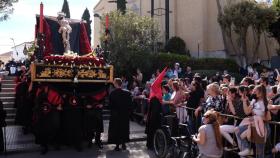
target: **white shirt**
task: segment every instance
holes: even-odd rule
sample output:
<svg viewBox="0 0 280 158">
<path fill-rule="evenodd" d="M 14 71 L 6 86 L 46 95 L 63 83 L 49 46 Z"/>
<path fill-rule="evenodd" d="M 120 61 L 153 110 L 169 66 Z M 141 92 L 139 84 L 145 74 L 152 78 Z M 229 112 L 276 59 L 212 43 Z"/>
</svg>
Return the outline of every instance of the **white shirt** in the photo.
<svg viewBox="0 0 280 158">
<path fill-rule="evenodd" d="M 263 101 L 262 100 L 256 101 L 254 98 L 251 102 L 251 104 L 253 107 L 253 111 L 254 115 L 261 116 L 261 117 L 264 116 L 265 112 L 265 106 Z"/>
<path fill-rule="evenodd" d="M 174 99 L 176 95 L 176 91 L 175 90 L 172 94 L 170 99 L 173 100 Z"/>
<path fill-rule="evenodd" d="M 272 90 L 271 86 L 267 85 L 266 88 L 266 93 L 269 94 L 273 91 Z"/>
<path fill-rule="evenodd" d="M 173 71 L 173 76 L 176 78 L 178 78 L 178 71 L 176 70 Z"/>
<path fill-rule="evenodd" d="M 275 147 L 275 148 L 279 153 L 280 151 L 280 143 L 278 143 Z"/>
<path fill-rule="evenodd" d="M 253 75 L 252 79 L 253 77 L 253 80 L 258 80 L 259 79 L 259 75 L 257 71 L 254 71 Z"/>
</svg>

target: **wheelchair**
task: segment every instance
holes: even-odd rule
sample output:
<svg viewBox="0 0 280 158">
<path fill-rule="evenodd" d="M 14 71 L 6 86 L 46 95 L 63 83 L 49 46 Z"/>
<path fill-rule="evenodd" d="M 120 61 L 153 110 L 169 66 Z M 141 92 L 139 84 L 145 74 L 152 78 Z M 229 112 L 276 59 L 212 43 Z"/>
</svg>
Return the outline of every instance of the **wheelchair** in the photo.
<svg viewBox="0 0 280 158">
<path fill-rule="evenodd" d="M 161 128 L 156 131 L 154 137 L 153 144 L 154 142 L 154 151 L 156 156 L 160 158 L 196 158 L 198 155 L 198 148 L 196 144 L 192 141 L 192 137 L 190 127 L 186 124 L 181 124 L 177 123 L 179 122 L 176 115 L 168 115 L 163 117 L 162 121 L 161 125 L 162 124 Z"/>
</svg>

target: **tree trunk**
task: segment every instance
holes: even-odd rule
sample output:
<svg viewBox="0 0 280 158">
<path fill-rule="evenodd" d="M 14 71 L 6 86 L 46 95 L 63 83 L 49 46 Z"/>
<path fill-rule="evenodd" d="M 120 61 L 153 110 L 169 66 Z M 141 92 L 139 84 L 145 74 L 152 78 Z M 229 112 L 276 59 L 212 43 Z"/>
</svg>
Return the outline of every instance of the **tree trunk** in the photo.
<svg viewBox="0 0 280 158">
<path fill-rule="evenodd" d="M 256 36 L 255 41 L 255 48 L 254 46 L 253 50 L 252 54 L 253 53 L 252 61 L 251 59 L 250 63 L 255 61 L 258 54 L 259 46 L 260 44 L 261 32 L 257 31 L 252 31 L 254 32 L 254 36 Z"/>
<path fill-rule="evenodd" d="M 236 55 L 240 54 L 240 50 L 236 50 L 238 49 L 236 48 L 232 38 L 233 38 L 232 35 L 232 30 L 231 27 L 228 33 L 228 38 L 230 39 L 230 43 L 234 52 Z"/>
<path fill-rule="evenodd" d="M 269 47 L 268 46 L 267 35 L 264 31 L 264 36 L 265 44 L 267 53 L 268 61 L 271 57 Z"/>
<path fill-rule="evenodd" d="M 223 40 L 224 45 L 226 53 L 229 54 L 229 47 L 227 43 L 227 39 L 225 31 L 222 27 L 220 27 L 221 29 Z M 218 15 L 223 14 L 222 6 L 221 5 L 220 0 L 216 0 L 218 12 Z"/>
<path fill-rule="evenodd" d="M 242 44 L 243 42 L 242 47 L 243 45 L 242 49 L 243 50 L 242 53 L 243 51 L 242 55 L 243 54 L 245 58 L 245 66 L 244 64 L 245 68 L 248 64 L 249 62 L 249 55 L 247 47 L 247 38 L 246 34 L 245 34 L 242 40 Z"/>
<path fill-rule="evenodd" d="M 242 58 L 242 62 L 243 64 L 241 65 L 244 67 L 246 67 L 248 63 L 248 59 L 247 44 L 247 40 L 246 42 L 247 38 L 247 29 L 243 28 L 239 28 L 240 32 L 239 33 L 240 40 L 241 56 L 243 56 L 245 59 L 245 63 L 243 63 L 243 60 Z"/>
</svg>

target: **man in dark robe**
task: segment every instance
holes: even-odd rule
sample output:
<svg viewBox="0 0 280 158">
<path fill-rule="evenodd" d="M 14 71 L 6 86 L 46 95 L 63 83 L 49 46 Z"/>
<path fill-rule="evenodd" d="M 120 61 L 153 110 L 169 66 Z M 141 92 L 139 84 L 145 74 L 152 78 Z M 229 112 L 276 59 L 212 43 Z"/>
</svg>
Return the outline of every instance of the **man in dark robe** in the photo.
<svg viewBox="0 0 280 158">
<path fill-rule="evenodd" d="M 25 133 L 27 129 L 28 119 L 26 116 L 26 115 L 28 112 L 28 103 L 26 102 L 28 93 L 28 89 L 29 87 L 28 83 L 26 79 L 26 77 L 23 77 L 20 82 L 19 81 L 15 89 L 16 90 L 15 99 L 15 105 L 14 105 L 17 109 L 15 121 L 16 124 L 19 125 L 23 126 L 23 132 Z"/>
<path fill-rule="evenodd" d="M 152 97 L 154 98 L 151 98 L 149 107 L 148 109 L 147 120 L 145 133 L 147 134 L 147 143 L 146 145 L 148 149 L 153 150 L 153 143 L 154 135 L 157 129 L 159 129 L 161 125 L 161 117 L 162 109 L 161 104 L 158 98 L 156 97 Z"/>
<path fill-rule="evenodd" d="M 69 145 L 75 147 L 75 148 L 78 152 L 82 151 L 83 127 L 82 125 L 83 123 L 83 112 L 81 98 L 75 95 L 65 95 L 63 96 L 64 102 L 62 116 L 62 130 L 64 134 L 64 140 L 68 146 Z"/>
<path fill-rule="evenodd" d="M 84 103 L 84 107 L 85 109 L 84 114 L 85 136 L 88 143 L 88 147 L 91 147 L 93 138 L 95 138 L 95 143 L 101 150 L 103 147 L 103 145 L 101 139 L 101 133 L 105 132 L 104 131 L 103 122 L 102 110 L 103 106 L 103 101 L 98 101 L 95 99 L 89 96 L 87 98 L 86 96 Z"/>
<path fill-rule="evenodd" d="M 60 122 L 59 112 L 62 102 L 62 101 L 59 95 L 55 91 L 51 90 L 50 90 L 48 86 L 43 86 L 38 89 L 37 93 L 36 102 L 34 109 L 34 127 L 35 141 L 36 143 L 41 145 L 41 154 L 46 154 L 48 151 L 48 146 L 49 144 L 54 142 L 55 137 L 57 134 L 59 130 Z"/>
<path fill-rule="evenodd" d="M 6 111 L 4 110 L 2 101 L 0 99 L 0 153 L 4 151 L 4 138 L 3 134 L 2 127 L 5 127 L 6 125 L 5 119 L 6 117 Z"/>
<path fill-rule="evenodd" d="M 19 125 L 23 126 L 23 133 L 26 134 L 30 132 L 31 131 L 32 119 L 33 113 L 33 109 L 35 102 L 34 103 L 35 94 L 35 90 L 33 87 L 33 83 L 32 83 L 30 78 L 26 79 L 28 80 L 25 79 L 17 85 L 16 90 L 16 96 L 15 101 L 16 99 L 15 105 L 17 108 L 15 123 Z"/>
<path fill-rule="evenodd" d="M 108 143 L 115 144 L 116 144 L 115 150 L 119 152 L 119 145 L 122 144 L 122 149 L 126 151 L 126 147 L 125 143 L 129 141 L 129 108 L 131 107 L 132 103 L 132 99 L 131 94 L 129 91 L 123 90 L 121 89 L 122 81 L 119 77 L 114 80 L 114 86 L 116 89 L 112 91 L 109 97 L 109 104 L 110 112 L 111 112 L 109 125 L 108 138 Z"/>
</svg>

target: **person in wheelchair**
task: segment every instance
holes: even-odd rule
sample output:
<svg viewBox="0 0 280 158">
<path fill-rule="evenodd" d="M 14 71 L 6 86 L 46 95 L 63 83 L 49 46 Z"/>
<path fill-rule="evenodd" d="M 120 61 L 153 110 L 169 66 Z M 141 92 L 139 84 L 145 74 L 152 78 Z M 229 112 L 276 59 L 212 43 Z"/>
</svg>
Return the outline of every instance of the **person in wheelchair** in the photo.
<svg viewBox="0 0 280 158">
<path fill-rule="evenodd" d="M 222 157 L 223 153 L 222 135 L 221 134 L 217 116 L 217 112 L 213 110 L 208 110 L 204 115 L 204 119 L 203 121 L 204 125 L 203 125 L 199 128 L 198 135 L 193 137 L 193 141 L 197 143 L 199 150 L 199 158 L 218 158 Z"/>
<path fill-rule="evenodd" d="M 163 85 L 162 87 L 162 91 L 163 95 L 162 102 L 163 106 L 162 104 L 162 113 L 164 116 L 167 115 L 171 114 L 171 111 L 169 102 L 171 98 L 170 89 L 168 86 L 169 85 Z"/>
<path fill-rule="evenodd" d="M 154 135 L 157 129 L 159 129 L 161 125 L 161 124 L 162 106 L 160 100 L 156 97 L 152 97 L 150 101 L 150 105 L 148 110 L 147 119 L 146 127 L 145 132 L 147 135 L 147 143 L 146 145 L 149 150 L 153 150 L 154 149 L 153 146 Z"/>
</svg>

